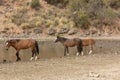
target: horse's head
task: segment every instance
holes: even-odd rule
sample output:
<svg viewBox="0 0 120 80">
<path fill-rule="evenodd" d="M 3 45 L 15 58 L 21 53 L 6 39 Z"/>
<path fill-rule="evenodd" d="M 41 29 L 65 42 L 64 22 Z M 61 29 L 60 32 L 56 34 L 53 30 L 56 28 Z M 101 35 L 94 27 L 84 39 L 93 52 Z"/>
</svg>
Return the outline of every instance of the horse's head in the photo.
<svg viewBox="0 0 120 80">
<path fill-rule="evenodd" d="M 12 40 L 7 40 L 9 41 L 6 41 L 5 45 L 6 43 L 6 50 L 8 50 L 10 46 L 13 46 L 14 45 L 16 41 Z"/>
<path fill-rule="evenodd" d="M 60 41 L 60 36 L 57 36 L 57 40 L 56 38 L 55 43 L 59 41 Z"/>
</svg>

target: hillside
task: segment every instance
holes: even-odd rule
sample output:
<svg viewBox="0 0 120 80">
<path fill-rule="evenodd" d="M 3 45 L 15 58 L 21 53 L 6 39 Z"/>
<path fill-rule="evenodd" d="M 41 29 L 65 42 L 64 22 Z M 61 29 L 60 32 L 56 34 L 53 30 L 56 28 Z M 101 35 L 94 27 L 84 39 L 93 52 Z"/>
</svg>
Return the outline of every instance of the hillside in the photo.
<svg viewBox="0 0 120 80">
<path fill-rule="evenodd" d="M 67 35 L 78 36 L 110 36 L 119 35 L 120 33 L 120 8 L 119 4 L 120 4 L 119 0 L 114 0 L 116 1 L 111 2 L 111 0 L 101 0 L 96 1 L 92 0 L 73 0 L 73 2 L 69 0 L 59 0 L 61 1 L 57 0 L 55 3 L 55 0 L 39 0 L 39 6 L 35 7 L 31 7 L 32 1 L 35 1 L 33 0 L 1 0 L 0 3 L 0 28 L 0 36 L 1 38 L 16 37 L 23 37 L 21 38 L 32 37 L 37 38 L 42 36 L 47 37 L 49 37 L 58 35 L 62 35 L 69 36 Z M 65 1 L 67 2 L 65 3 L 64 1 Z"/>
</svg>

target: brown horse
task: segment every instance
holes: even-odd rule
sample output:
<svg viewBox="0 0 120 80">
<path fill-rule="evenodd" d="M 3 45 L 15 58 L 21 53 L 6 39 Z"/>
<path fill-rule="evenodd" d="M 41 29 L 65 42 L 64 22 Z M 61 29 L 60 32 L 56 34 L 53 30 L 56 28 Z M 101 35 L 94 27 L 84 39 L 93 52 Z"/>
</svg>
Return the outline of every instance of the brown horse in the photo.
<svg viewBox="0 0 120 80">
<path fill-rule="evenodd" d="M 22 60 L 21 59 L 19 56 L 19 51 L 22 49 L 26 49 L 30 48 L 32 51 L 32 56 L 30 60 L 33 60 L 35 54 L 35 61 L 37 58 L 37 54 L 39 54 L 39 49 L 38 42 L 32 39 L 12 39 L 7 41 L 6 42 L 6 50 L 8 50 L 10 46 L 11 46 L 16 49 L 17 53 L 16 51 L 16 57 L 17 57 L 16 61 Z"/>
<path fill-rule="evenodd" d="M 93 39 L 82 39 L 82 46 L 84 47 L 89 46 L 90 48 L 89 54 L 91 54 L 93 52 L 93 48 L 95 44 L 95 40 Z M 82 52 L 83 52 L 83 51 L 82 50 Z"/>
<path fill-rule="evenodd" d="M 58 36 L 57 35 L 57 40 L 56 38 L 55 42 L 59 42 L 62 43 L 65 48 L 64 51 L 64 56 L 69 55 L 69 51 L 68 47 L 72 47 L 77 46 L 77 51 L 78 51 L 76 55 L 78 56 L 81 52 L 83 48 L 82 47 L 82 40 L 78 38 L 70 39 Z M 67 55 L 66 53 L 67 50 Z"/>
</svg>

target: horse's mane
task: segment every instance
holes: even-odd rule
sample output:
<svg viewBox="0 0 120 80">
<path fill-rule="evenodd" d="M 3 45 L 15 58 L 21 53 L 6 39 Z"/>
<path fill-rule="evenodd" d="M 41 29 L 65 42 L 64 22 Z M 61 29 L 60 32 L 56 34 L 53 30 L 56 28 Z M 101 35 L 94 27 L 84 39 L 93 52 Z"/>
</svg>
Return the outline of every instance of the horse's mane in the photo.
<svg viewBox="0 0 120 80">
<path fill-rule="evenodd" d="M 14 41 L 19 42 L 21 40 L 19 39 L 12 39 L 8 41 Z"/>
<path fill-rule="evenodd" d="M 18 42 L 21 40 L 19 39 L 14 39 Z"/>
<path fill-rule="evenodd" d="M 68 38 L 60 37 L 63 41 L 66 41 L 67 39 Z"/>
</svg>

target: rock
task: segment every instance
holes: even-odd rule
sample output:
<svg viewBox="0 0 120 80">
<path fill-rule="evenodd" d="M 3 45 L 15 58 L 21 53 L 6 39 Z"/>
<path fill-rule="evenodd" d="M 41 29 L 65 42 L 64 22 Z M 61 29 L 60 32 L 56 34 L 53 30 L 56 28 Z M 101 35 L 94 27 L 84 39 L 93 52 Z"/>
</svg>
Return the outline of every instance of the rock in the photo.
<svg viewBox="0 0 120 80">
<path fill-rule="evenodd" d="M 90 34 L 93 34 L 91 35 L 97 34 L 98 31 L 94 30 L 90 30 Z"/>
<path fill-rule="evenodd" d="M 90 31 L 89 31 L 85 32 L 86 37 L 88 35 L 90 35 Z"/>
<path fill-rule="evenodd" d="M 50 35 L 54 35 L 56 32 L 56 30 L 52 28 L 48 29 L 48 30 L 47 34 Z"/>
<path fill-rule="evenodd" d="M 68 34 L 71 35 L 75 34 L 79 31 L 77 29 L 73 29 L 69 31 Z"/>
<path fill-rule="evenodd" d="M 61 28 L 58 32 L 58 34 L 61 34 L 68 33 L 69 29 L 70 28 Z"/>
<path fill-rule="evenodd" d="M 87 36 L 92 35 L 90 36 L 97 34 L 99 32 L 95 30 L 89 30 L 90 31 L 86 31 L 84 34 Z"/>
<path fill-rule="evenodd" d="M 29 35 L 33 32 L 29 30 L 25 30 L 22 32 L 26 35 Z"/>
<path fill-rule="evenodd" d="M 7 33 L 7 31 L 6 30 L 2 30 L 1 33 Z"/>
<path fill-rule="evenodd" d="M 112 34 L 109 33 L 104 33 L 103 36 L 108 37 Z"/>
<path fill-rule="evenodd" d="M 89 77 L 93 77 L 97 78 L 100 77 L 100 74 L 92 72 L 91 71 L 88 75 Z"/>
<path fill-rule="evenodd" d="M 35 28 L 33 32 L 36 34 L 38 34 L 42 33 L 42 32 L 41 28 L 37 28 L 36 30 Z"/>
<path fill-rule="evenodd" d="M 6 27 L 5 29 L 4 27 L 4 30 L 8 30 L 10 29 Z"/>
</svg>

